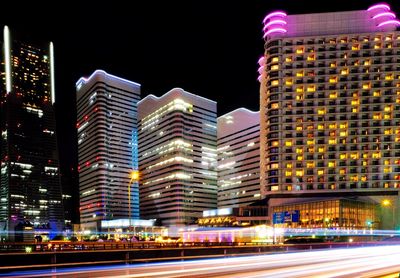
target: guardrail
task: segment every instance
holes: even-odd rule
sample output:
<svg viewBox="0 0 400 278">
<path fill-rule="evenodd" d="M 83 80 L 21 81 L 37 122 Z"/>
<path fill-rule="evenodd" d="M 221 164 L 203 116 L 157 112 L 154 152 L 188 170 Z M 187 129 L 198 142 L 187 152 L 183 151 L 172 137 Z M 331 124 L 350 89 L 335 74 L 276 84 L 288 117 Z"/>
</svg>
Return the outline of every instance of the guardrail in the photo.
<svg viewBox="0 0 400 278">
<path fill-rule="evenodd" d="M 198 243 L 188 243 L 184 246 L 180 243 L 168 244 L 168 246 L 163 246 L 159 243 L 149 242 L 122 244 L 108 243 L 84 245 L 90 249 L 76 250 L 52 250 L 34 251 L 31 253 L 20 252 L 6 253 L 0 253 L 0 272 L 10 272 L 14 270 L 77 266 L 124 263 L 128 264 L 132 263 L 173 260 L 180 260 L 254 255 L 282 252 L 297 252 L 335 248 L 343 248 L 386 245 L 400 244 L 400 242 L 375 242 L 336 242 L 305 244 L 269 245 L 246 244 L 236 245 L 219 245 L 222 243 L 208 243 L 208 246 L 199 246 Z M 112 246 L 117 247 L 118 244 L 118 249 L 106 249 Z M 77 246 L 82 243 L 75 243 L 72 245 Z M 133 244 L 136 248 L 131 248 Z"/>
</svg>

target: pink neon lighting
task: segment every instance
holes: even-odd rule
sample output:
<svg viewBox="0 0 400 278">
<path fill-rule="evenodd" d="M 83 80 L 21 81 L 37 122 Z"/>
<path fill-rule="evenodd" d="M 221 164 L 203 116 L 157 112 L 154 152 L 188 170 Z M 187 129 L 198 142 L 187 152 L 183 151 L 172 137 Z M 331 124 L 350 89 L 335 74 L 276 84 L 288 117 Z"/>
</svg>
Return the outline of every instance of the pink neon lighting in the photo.
<svg viewBox="0 0 400 278">
<path fill-rule="evenodd" d="M 273 20 L 269 22 L 264 26 L 263 30 L 264 30 L 270 26 L 273 25 L 286 25 L 287 23 L 287 22 L 283 20 L 277 19 L 278 20 Z"/>
<path fill-rule="evenodd" d="M 260 82 L 262 81 L 260 80 L 264 77 L 261 75 L 256 79 Z"/>
<path fill-rule="evenodd" d="M 265 59 L 265 57 L 264 56 L 263 56 L 259 58 L 258 63 L 261 67 L 264 63 Z"/>
<path fill-rule="evenodd" d="M 285 12 L 281 11 L 275 11 L 277 12 L 273 12 L 269 14 L 264 18 L 263 23 L 270 18 L 276 16 L 285 17 L 288 15 Z"/>
<path fill-rule="evenodd" d="M 367 9 L 369 10 L 366 11 L 371 11 L 375 9 L 381 9 L 381 8 L 383 9 L 390 10 L 390 6 L 388 4 L 382 3 L 383 4 L 378 4 L 374 5 Z"/>
<path fill-rule="evenodd" d="M 286 29 L 282 28 L 274 28 L 270 30 L 269 30 L 264 34 L 263 38 L 264 38 L 270 34 L 273 33 L 286 33 L 287 31 Z"/>
<path fill-rule="evenodd" d="M 389 21 L 385 21 L 379 24 L 378 27 L 379 27 L 391 24 L 398 25 L 400 25 L 400 21 L 398 20 L 387 20 Z"/>
<path fill-rule="evenodd" d="M 373 15 L 373 19 L 379 18 L 382 17 L 390 16 L 392 18 L 396 18 L 396 15 L 392 12 L 383 12 L 378 14 L 374 16 Z"/>
<path fill-rule="evenodd" d="M 261 68 L 260 66 L 258 70 L 259 74 L 262 74 L 264 70 L 264 66 L 261 66 Z"/>
</svg>

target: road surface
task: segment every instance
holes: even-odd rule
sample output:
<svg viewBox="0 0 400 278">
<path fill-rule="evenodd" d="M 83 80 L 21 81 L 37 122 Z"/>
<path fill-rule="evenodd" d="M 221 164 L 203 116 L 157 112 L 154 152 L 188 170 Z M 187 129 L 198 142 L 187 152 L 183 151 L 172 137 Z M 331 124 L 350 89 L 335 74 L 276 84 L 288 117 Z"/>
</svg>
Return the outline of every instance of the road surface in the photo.
<svg viewBox="0 0 400 278">
<path fill-rule="evenodd" d="M 204 259 L 192 261 L 154 263 L 130 265 L 101 266 L 93 267 L 69 268 L 55 270 L 41 270 L 25 272 L 12 272 L 13 277 L 54 277 L 69 278 L 108 277 L 123 278 L 154 277 L 188 277 L 192 278 L 211 277 L 241 278 L 272 277 L 282 278 L 287 277 L 316 277 L 320 278 L 327 277 L 400 277 L 400 245 L 388 246 L 334 249 L 318 251 L 309 251 L 252 256 L 211 259 Z"/>
</svg>

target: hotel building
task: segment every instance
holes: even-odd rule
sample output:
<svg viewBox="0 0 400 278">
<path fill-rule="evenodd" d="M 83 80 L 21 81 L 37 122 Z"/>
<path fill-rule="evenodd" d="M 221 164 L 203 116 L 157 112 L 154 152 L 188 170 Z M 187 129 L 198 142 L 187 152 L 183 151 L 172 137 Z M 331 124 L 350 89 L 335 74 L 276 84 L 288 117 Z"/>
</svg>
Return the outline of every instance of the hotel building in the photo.
<svg viewBox="0 0 400 278">
<path fill-rule="evenodd" d="M 261 188 L 263 196 L 268 197 L 270 207 L 281 205 L 289 198 L 316 197 L 320 198 L 336 196 L 365 198 L 376 204 L 390 204 L 394 210 L 389 209 L 385 215 L 397 213 L 399 202 L 400 174 L 400 34 L 399 30 L 400 22 L 387 4 L 378 4 L 364 10 L 314 14 L 288 15 L 282 11 L 272 12 L 264 18 L 265 55 L 259 60 L 260 65 L 261 101 L 260 105 L 261 121 Z"/>
<path fill-rule="evenodd" d="M 39 45 L 33 45 L 22 40 L 17 40 L 11 36 L 9 28 L 5 25 L 1 44 L 3 49 L 1 74 L 2 78 L 0 97 L 1 129 L 1 175 L 0 198 L 0 233 L 1 239 L 11 240 L 32 240 L 35 233 L 52 236 L 62 232 L 64 225 L 64 219 L 59 171 L 55 118 L 53 105 L 55 101 L 54 74 L 54 57 L 53 46 L 52 42 Z"/>
<path fill-rule="evenodd" d="M 218 156 L 218 208 L 246 206 L 256 201 L 260 200 L 260 148 L 260 113 L 251 111 L 244 108 L 239 108 L 218 118 L 217 134 L 218 140 L 218 146 L 217 150 Z"/>
<path fill-rule="evenodd" d="M 159 98 L 150 94 L 138 103 L 139 133 L 140 197 L 141 218 L 161 220 L 163 226 L 176 226 L 194 224 L 197 217 L 202 216 L 202 211 L 217 208 L 217 133 L 216 102 L 190 93 L 176 87 Z"/>
<path fill-rule="evenodd" d="M 139 217 L 138 176 L 137 139 L 137 104 L 140 98 L 140 84 L 111 75 L 98 69 L 88 78 L 82 78 L 76 83 L 77 97 L 77 113 L 78 159 L 80 203 L 80 217 L 82 229 L 100 230 L 101 220 L 124 219 L 128 218 L 134 219 Z"/>
</svg>

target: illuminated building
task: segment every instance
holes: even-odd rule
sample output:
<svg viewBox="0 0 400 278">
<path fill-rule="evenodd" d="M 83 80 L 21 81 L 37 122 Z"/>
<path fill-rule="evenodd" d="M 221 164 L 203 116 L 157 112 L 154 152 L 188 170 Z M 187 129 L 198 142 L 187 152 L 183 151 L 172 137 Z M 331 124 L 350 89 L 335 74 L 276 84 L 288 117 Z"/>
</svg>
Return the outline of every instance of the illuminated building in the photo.
<svg viewBox="0 0 400 278">
<path fill-rule="evenodd" d="M 138 179 L 133 177 L 138 170 L 137 147 L 137 104 L 140 98 L 140 84 L 111 75 L 98 69 L 88 78 L 82 78 L 76 83 L 77 93 L 77 115 L 78 155 L 79 186 L 80 196 L 80 212 L 81 226 L 85 229 L 100 230 L 101 220 L 123 219 L 139 217 Z"/>
<path fill-rule="evenodd" d="M 277 226 L 297 228 L 323 228 L 358 229 L 364 229 L 373 227 L 378 228 L 380 223 L 379 211 L 377 205 L 366 201 L 342 198 L 333 198 L 335 199 L 315 200 L 309 200 L 305 202 L 295 202 L 277 206 L 272 208 L 272 212 L 275 213 L 285 212 L 299 210 L 299 222 L 287 222 L 282 225 L 276 224 Z"/>
<path fill-rule="evenodd" d="M 259 112 L 253 112 L 244 108 L 239 108 L 218 118 L 218 142 L 218 146 L 217 150 L 218 156 L 218 208 L 244 206 L 254 202 L 260 199 L 260 177 L 259 173 L 260 165 L 260 143 L 260 116 Z"/>
<path fill-rule="evenodd" d="M 53 46 L 52 42 L 41 45 L 32 45 L 23 41 L 14 40 L 7 26 L 4 29 L 2 46 L 3 52 L 1 74 L 2 78 L 1 101 L 1 176 L 0 199 L 0 236 L 9 240 L 24 240 L 28 238 L 33 239 L 34 233 L 40 233 L 52 236 L 63 231 L 64 221 L 57 146 L 55 117 L 53 105 L 55 101 L 54 86 L 54 67 Z M 20 233 L 26 230 L 30 233 Z"/>
<path fill-rule="evenodd" d="M 156 219 L 161 220 L 163 226 L 176 226 L 195 223 L 196 218 L 201 216 L 203 210 L 216 209 L 217 203 L 217 135 L 216 102 L 187 92 L 179 88 L 175 88 L 160 97 L 149 95 L 138 103 L 139 133 L 140 196 L 141 217 L 147 219 Z"/>
<path fill-rule="evenodd" d="M 264 18 L 265 55 L 259 60 L 260 67 L 261 99 L 260 107 L 261 119 L 261 193 L 270 199 L 270 206 L 292 197 L 344 196 L 357 195 L 369 196 L 373 202 L 378 203 L 387 196 L 398 206 L 398 195 L 400 184 L 400 35 L 398 30 L 400 22 L 387 4 L 377 4 L 366 10 L 315 14 L 288 15 L 282 11 L 272 12 Z"/>
</svg>

